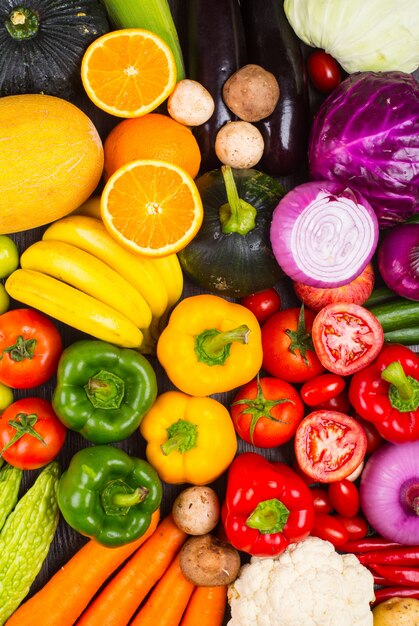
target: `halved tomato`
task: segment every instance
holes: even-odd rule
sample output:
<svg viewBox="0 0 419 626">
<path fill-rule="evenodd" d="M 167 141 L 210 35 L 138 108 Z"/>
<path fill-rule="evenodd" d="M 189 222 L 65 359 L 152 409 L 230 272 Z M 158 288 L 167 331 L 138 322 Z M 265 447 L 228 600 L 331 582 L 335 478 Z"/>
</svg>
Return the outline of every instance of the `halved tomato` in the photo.
<svg viewBox="0 0 419 626">
<path fill-rule="evenodd" d="M 384 341 L 384 334 L 381 325 L 376 317 L 367 309 L 357 304 L 341 303 L 334 303 L 326 306 L 317 314 L 313 322 L 312 333 L 312 338 L 315 351 L 322 365 L 331 372 L 345 376 L 350 375 L 364 368 L 374 360 L 382 348 Z"/>
<path fill-rule="evenodd" d="M 367 446 L 367 440 L 365 432 L 361 425 L 352 417 L 336 411 L 317 410 L 310 413 L 300 422 L 295 435 L 294 444 L 296 459 L 302 471 L 317 481 L 324 483 L 329 483 L 341 480 L 347 477 L 358 467 L 365 457 Z"/>
</svg>

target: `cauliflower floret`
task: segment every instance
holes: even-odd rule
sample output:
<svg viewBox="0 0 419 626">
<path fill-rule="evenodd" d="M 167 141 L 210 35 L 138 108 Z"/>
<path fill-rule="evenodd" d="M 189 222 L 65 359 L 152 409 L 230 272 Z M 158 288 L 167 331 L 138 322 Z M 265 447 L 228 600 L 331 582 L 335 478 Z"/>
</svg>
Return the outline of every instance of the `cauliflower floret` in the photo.
<svg viewBox="0 0 419 626">
<path fill-rule="evenodd" d="M 372 626 L 373 620 L 370 604 L 374 599 L 374 582 L 371 574 L 352 554 L 342 555 L 338 554 L 331 543 L 315 537 L 309 537 L 304 541 L 290 545 L 283 553 L 274 558 L 264 558 L 252 557 L 249 563 L 242 567 L 238 579 L 229 587 L 228 596 L 232 616 L 227 626 Z"/>
</svg>

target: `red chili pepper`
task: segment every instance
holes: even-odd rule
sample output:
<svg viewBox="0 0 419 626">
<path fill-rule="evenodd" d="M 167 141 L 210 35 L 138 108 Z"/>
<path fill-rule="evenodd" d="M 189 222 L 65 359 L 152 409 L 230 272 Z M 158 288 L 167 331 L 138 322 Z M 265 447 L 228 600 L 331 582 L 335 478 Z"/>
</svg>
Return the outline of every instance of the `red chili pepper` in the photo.
<svg viewBox="0 0 419 626">
<path fill-rule="evenodd" d="M 372 605 L 373 607 L 388 599 L 395 597 L 402 598 L 412 598 L 419 599 L 419 588 L 414 588 L 402 586 L 393 586 L 389 587 L 381 588 L 375 591 L 375 600 Z"/>
<path fill-rule="evenodd" d="M 352 553 L 356 554 L 369 552 L 373 550 L 389 549 L 395 547 L 400 547 L 401 544 L 390 541 L 379 536 L 370 536 L 372 537 L 367 537 L 357 540 L 351 540 L 339 548 L 343 552 Z"/>
<path fill-rule="evenodd" d="M 384 587 L 390 587 L 394 585 L 394 583 L 379 575 L 373 572 L 367 567 L 372 575 L 374 579 L 374 583 L 377 585 Z"/>
<path fill-rule="evenodd" d="M 226 496 L 222 509 L 222 520 L 228 540 L 237 549 L 256 556 L 271 556 L 282 553 L 289 544 L 307 538 L 314 524 L 314 512 L 313 499 L 309 488 L 299 476 L 289 467 L 282 463 L 272 463 L 260 454 L 248 452 L 238 455 L 231 464 L 228 474 Z"/>
<path fill-rule="evenodd" d="M 370 564 L 369 567 L 372 571 L 395 584 L 412 587 L 419 587 L 419 567 L 406 567 L 395 565 Z"/>
<path fill-rule="evenodd" d="M 362 554 L 357 557 L 362 564 L 383 564 L 408 565 L 419 567 L 419 546 L 398 546 L 393 548 L 373 551 Z"/>
<path fill-rule="evenodd" d="M 395 444 L 419 440 L 419 356 L 407 347 L 397 344 L 385 344 L 375 362 L 353 375 L 349 389 L 349 398 L 352 405 L 361 417 L 373 423 L 382 437 Z"/>
</svg>

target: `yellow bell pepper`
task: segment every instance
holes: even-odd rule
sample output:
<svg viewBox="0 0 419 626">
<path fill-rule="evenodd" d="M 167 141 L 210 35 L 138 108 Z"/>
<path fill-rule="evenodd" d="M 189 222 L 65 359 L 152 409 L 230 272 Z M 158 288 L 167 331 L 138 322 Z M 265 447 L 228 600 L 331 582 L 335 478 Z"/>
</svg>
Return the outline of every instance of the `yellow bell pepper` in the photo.
<svg viewBox="0 0 419 626">
<path fill-rule="evenodd" d="M 168 324 L 159 337 L 157 348 L 157 356 L 171 382 L 184 393 L 197 396 L 206 396 L 231 390 L 244 384 L 255 377 L 262 365 L 262 347 L 260 326 L 254 314 L 242 305 L 231 302 L 219 296 L 202 294 L 185 298 L 173 309 Z"/>
<path fill-rule="evenodd" d="M 205 485 L 215 480 L 228 468 L 237 451 L 237 440 L 234 427 L 228 410 L 217 400 L 206 397 L 193 397 L 178 391 L 168 391 L 159 395 L 155 403 L 143 419 L 140 425 L 141 434 L 147 442 L 146 453 L 147 459 L 157 472 L 163 481 L 173 484 L 190 483 L 196 485 Z"/>
</svg>

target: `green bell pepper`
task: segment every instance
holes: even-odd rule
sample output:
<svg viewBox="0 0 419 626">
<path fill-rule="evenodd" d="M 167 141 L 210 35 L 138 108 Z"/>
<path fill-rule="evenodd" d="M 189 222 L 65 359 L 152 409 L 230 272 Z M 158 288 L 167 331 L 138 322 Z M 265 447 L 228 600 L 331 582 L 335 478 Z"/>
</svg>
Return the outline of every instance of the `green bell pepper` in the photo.
<svg viewBox="0 0 419 626">
<path fill-rule="evenodd" d="M 57 415 L 67 428 L 78 432 L 87 440 L 96 444 L 105 444 L 120 441 L 130 436 L 139 426 L 142 419 L 154 403 L 157 395 L 157 381 L 153 367 L 143 355 L 132 349 L 119 347 L 100 340 L 82 340 L 74 343 L 63 351 L 58 365 L 57 380 L 52 399 L 53 407 Z"/>
<path fill-rule="evenodd" d="M 100 445 L 81 449 L 73 456 L 67 469 L 63 472 L 58 485 L 57 495 L 58 505 L 65 521 L 78 532 L 106 546 L 115 547 L 131 542 L 143 535 L 150 525 L 153 512 L 160 506 L 162 495 L 162 484 L 157 473 L 147 461 L 136 457 L 132 457 L 119 448 L 108 445 Z"/>
</svg>

